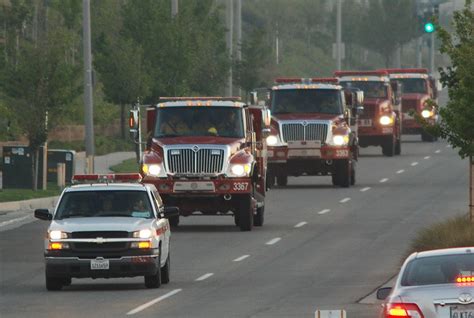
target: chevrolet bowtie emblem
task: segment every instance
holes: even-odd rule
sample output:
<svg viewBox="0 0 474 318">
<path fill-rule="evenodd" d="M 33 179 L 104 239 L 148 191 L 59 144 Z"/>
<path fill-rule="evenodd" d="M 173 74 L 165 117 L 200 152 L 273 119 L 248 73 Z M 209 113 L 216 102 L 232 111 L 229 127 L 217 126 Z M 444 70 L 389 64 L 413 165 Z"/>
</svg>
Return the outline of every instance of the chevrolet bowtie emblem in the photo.
<svg viewBox="0 0 474 318">
<path fill-rule="evenodd" d="M 97 237 L 96 239 L 96 243 L 98 244 L 102 244 L 105 243 L 105 239 L 102 237 Z"/>
<path fill-rule="evenodd" d="M 459 303 L 464 304 L 470 304 L 473 300 L 473 299 L 472 295 L 468 293 L 463 293 L 465 294 L 462 294 L 458 297 Z"/>
</svg>

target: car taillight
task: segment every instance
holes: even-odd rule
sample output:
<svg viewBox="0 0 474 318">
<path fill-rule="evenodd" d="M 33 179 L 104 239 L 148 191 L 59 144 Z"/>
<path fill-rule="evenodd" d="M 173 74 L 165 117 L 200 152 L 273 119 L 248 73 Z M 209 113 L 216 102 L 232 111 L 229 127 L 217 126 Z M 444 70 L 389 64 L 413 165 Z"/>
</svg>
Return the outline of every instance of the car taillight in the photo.
<svg viewBox="0 0 474 318">
<path fill-rule="evenodd" d="M 421 311 L 417 305 L 412 303 L 390 303 L 385 306 L 384 314 L 384 318 L 408 317 L 415 318 L 424 318 L 424 317 Z"/>
</svg>

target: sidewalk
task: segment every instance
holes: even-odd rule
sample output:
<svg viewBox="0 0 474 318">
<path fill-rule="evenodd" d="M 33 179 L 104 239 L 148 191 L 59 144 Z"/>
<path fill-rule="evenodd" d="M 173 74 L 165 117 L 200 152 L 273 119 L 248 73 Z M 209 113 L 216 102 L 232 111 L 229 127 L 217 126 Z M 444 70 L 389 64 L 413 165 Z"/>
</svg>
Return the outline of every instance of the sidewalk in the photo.
<svg viewBox="0 0 474 318">
<path fill-rule="evenodd" d="M 39 208 L 53 208 L 57 201 L 58 197 L 48 197 L 44 198 L 27 200 L 10 202 L 4 202 L 0 203 L 0 211 L 3 215 L 7 212 L 23 211 L 28 210 L 30 211 Z M 95 173 L 107 173 L 111 172 L 109 168 L 135 156 L 135 152 L 117 152 L 101 156 L 97 156 L 94 161 L 95 169 Z M 85 167 L 85 152 L 78 152 L 75 157 L 75 174 L 83 174 Z M 1 217 L 0 219 L 0 225 L 1 223 Z"/>
</svg>

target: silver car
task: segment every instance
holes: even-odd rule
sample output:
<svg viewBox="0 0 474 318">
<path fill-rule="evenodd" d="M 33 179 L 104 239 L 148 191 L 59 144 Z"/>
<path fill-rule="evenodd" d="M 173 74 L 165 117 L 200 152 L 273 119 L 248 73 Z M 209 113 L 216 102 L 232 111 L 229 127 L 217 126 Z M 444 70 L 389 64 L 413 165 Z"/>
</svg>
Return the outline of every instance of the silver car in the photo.
<svg viewBox="0 0 474 318">
<path fill-rule="evenodd" d="M 382 308 L 381 317 L 443 318 L 474 318 L 474 247 L 463 247 L 428 251 L 411 254 L 405 261 L 400 271 L 394 287 L 380 288 L 377 293 L 377 298 L 386 301 Z"/>
<path fill-rule="evenodd" d="M 171 207 L 165 208 L 154 185 L 127 182 L 127 175 L 106 175 L 105 182 L 100 182 L 98 175 L 86 175 L 73 177 L 87 184 L 72 185 L 64 190 L 53 214 L 44 209 L 35 210 L 35 217 L 44 220 L 51 220 L 45 240 L 45 263 L 46 289 L 51 290 L 58 290 L 71 284 L 71 278 L 104 278 L 144 276 L 146 288 L 158 288 L 163 283 L 168 283 L 170 278 L 170 226 L 167 218 L 178 215 L 178 209 Z M 115 183 L 114 177 L 120 179 L 120 183 Z M 141 180 L 139 176 L 135 180 Z"/>
</svg>

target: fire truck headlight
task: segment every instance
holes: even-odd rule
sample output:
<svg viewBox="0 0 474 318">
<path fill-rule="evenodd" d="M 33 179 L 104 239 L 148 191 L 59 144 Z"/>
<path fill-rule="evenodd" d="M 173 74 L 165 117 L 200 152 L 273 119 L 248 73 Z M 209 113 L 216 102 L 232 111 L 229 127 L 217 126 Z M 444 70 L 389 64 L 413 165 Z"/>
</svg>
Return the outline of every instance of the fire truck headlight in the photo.
<svg viewBox="0 0 474 318">
<path fill-rule="evenodd" d="M 394 122 L 393 121 L 392 117 L 385 115 L 384 115 L 380 117 L 379 121 L 381 125 L 390 125 Z"/>
<path fill-rule="evenodd" d="M 142 168 L 143 172 L 147 175 L 155 176 L 155 177 L 159 176 L 162 170 L 161 167 L 162 169 L 161 165 L 157 164 L 143 164 Z"/>
<path fill-rule="evenodd" d="M 426 109 L 421 112 L 421 116 L 424 118 L 428 118 L 432 116 L 433 115 L 432 111 Z"/>
<path fill-rule="evenodd" d="M 349 140 L 349 136 L 347 135 L 334 135 L 333 138 L 333 144 L 337 146 L 343 146 L 348 144 Z"/>
<path fill-rule="evenodd" d="M 267 145 L 272 146 L 276 145 L 278 143 L 278 139 L 277 136 L 273 135 L 269 135 L 271 136 L 268 136 L 266 140 L 267 144 Z"/>
<path fill-rule="evenodd" d="M 237 177 L 239 177 L 248 176 L 248 175 L 250 171 L 250 164 L 233 164 L 230 169 L 231 174 Z"/>
</svg>

